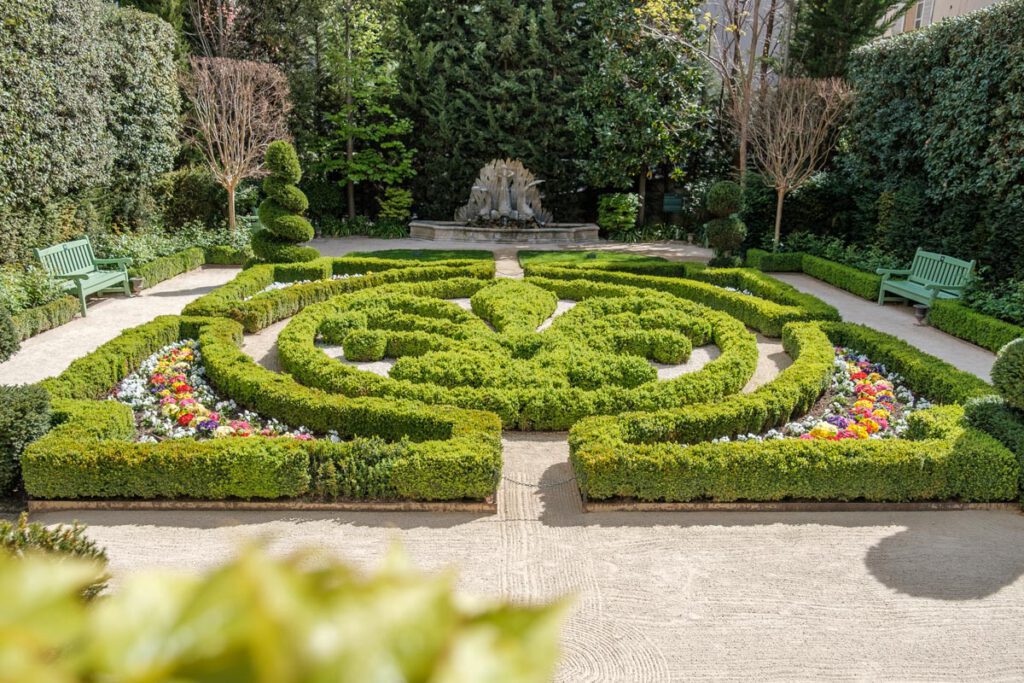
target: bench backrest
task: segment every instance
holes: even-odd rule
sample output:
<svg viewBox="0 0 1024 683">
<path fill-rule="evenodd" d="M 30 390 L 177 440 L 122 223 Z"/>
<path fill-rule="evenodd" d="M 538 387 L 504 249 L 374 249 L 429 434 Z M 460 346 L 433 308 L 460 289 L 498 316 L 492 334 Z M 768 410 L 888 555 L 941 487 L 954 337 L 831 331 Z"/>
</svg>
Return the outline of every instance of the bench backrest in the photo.
<svg viewBox="0 0 1024 683">
<path fill-rule="evenodd" d="M 63 276 L 75 274 L 87 274 L 96 270 L 94 255 L 89 239 L 85 238 L 34 251 L 48 273 L 55 276 Z"/>
<path fill-rule="evenodd" d="M 922 284 L 936 284 L 955 287 L 966 285 L 975 265 L 975 261 L 966 261 L 945 255 L 918 249 L 915 255 L 911 268 L 910 280 Z"/>
</svg>

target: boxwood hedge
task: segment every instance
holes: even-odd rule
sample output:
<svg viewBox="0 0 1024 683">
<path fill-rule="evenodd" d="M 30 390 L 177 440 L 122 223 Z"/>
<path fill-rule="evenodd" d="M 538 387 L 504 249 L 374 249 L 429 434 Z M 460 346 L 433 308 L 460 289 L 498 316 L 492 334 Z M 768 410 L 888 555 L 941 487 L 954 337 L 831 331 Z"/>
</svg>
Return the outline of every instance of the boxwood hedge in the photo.
<svg viewBox="0 0 1024 683">
<path fill-rule="evenodd" d="M 300 385 L 287 376 L 264 369 L 239 349 L 242 326 L 228 319 L 166 316 L 132 329 L 71 365 L 63 374 L 42 384 L 53 398 L 58 427 L 28 447 L 21 460 L 26 492 L 40 498 L 138 497 L 273 498 L 306 495 L 315 480 L 318 492 L 337 490 L 347 497 L 375 496 L 426 500 L 486 497 L 494 492 L 500 467 L 500 423 L 488 413 L 389 400 L 332 395 Z M 170 342 L 183 338 L 197 338 L 202 346 L 208 379 L 217 390 L 247 407 L 293 426 L 305 425 L 318 432 L 335 431 L 348 441 L 335 443 L 325 439 L 312 442 L 260 437 L 203 441 L 184 439 L 150 443 L 136 443 L 133 413 L 127 406 L 101 398 L 146 358 Z M 402 442 L 403 448 L 392 448 L 387 442 Z"/>
<path fill-rule="evenodd" d="M 771 416 L 761 427 L 786 421 L 785 411 L 763 410 L 750 419 L 735 398 L 719 409 L 703 406 L 653 414 L 590 418 L 577 424 L 570 433 L 571 461 L 584 495 L 591 498 L 627 497 L 653 501 L 734 500 L 770 501 L 788 499 L 898 501 L 957 499 L 968 501 L 999 501 L 1017 498 L 1020 466 L 1015 456 L 996 440 L 966 424 L 961 403 L 972 397 L 992 392 L 984 382 L 885 334 L 860 326 L 833 322 L 811 323 L 834 344 L 852 346 L 905 377 L 910 385 L 934 401 L 949 404 L 912 414 L 909 438 L 880 440 L 805 441 L 798 439 L 711 443 L 710 438 L 741 433 L 765 415 Z M 784 372 L 775 382 L 779 387 L 760 391 L 742 401 L 758 404 L 757 394 L 762 394 L 767 405 L 776 405 L 769 399 L 789 381 Z M 813 333 L 787 326 L 791 339 Z M 793 415 L 801 410 L 794 400 Z M 794 367 L 804 358 L 801 350 Z"/>
</svg>

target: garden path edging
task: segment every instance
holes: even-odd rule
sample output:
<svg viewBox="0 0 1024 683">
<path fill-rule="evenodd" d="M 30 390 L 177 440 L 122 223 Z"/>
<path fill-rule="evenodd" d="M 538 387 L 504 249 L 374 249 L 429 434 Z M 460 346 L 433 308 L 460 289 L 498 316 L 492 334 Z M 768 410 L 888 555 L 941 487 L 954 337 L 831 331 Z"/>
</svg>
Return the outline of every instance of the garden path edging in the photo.
<svg viewBox="0 0 1024 683">
<path fill-rule="evenodd" d="M 37 500 L 31 499 L 26 502 L 29 513 L 83 510 L 209 511 L 223 510 L 242 511 L 303 511 L 376 512 L 476 512 L 492 514 L 497 512 L 497 504 L 493 501 L 346 501 L 324 502 L 287 500 L 279 501 L 227 501 L 205 500 Z"/>
<path fill-rule="evenodd" d="M 900 511 L 1003 511 L 1024 514 L 1020 504 L 1016 502 L 999 502 L 977 503 L 950 501 L 890 502 L 798 501 L 766 502 L 648 502 L 623 500 L 619 501 L 583 501 L 583 512 L 831 512 Z"/>
</svg>

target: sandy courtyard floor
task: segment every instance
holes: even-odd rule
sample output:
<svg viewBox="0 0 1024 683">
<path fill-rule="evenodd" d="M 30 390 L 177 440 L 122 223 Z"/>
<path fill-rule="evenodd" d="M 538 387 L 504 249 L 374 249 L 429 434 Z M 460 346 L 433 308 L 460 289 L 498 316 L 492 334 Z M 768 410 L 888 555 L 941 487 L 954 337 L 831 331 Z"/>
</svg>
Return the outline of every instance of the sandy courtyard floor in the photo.
<svg viewBox="0 0 1024 683">
<path fill-rule="evenodd" d="M 115 580 L 146 566 L 193 571 L 223 563 L 246 539 L 266 538 L 275 553 L 307 547 L 368 569 L 377 565 L 392 543 L 399 542 L 417 566 L 428 571 L 456 569 L 462 590 L 471 594 L 534 602 L 571 594 L 576 601 L 564 633 L 559 681 L 802 680 L 1020 680 L 1024 675 L 1024 516 L 1007 512 L 819 513 L 583 513 L 569 467 L 564 434 L 508 433 L 505 442 L 505 469 L 497 515 L 398 513 L 77 512 L 35 515 L 36 520 L 51 523 L 77 518 L 89 525 L 89 535 L 107 548 Z"/>
</svg>

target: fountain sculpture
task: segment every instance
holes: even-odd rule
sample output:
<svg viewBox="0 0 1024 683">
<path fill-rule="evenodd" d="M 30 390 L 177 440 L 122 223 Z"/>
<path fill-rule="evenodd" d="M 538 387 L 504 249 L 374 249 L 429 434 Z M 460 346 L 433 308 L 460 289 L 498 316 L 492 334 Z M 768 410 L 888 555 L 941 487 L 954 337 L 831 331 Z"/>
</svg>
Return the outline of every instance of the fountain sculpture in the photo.
<svg viewBox="0 0 1024 683">
<path fill-rule="evenodd" d="M 544 181 L 536 179 L 518 160 L 504 159 L 494 159 L 483 167 L 472 187 L 469 202 L 455 212 L 455 221 L 465 225 L 526 228 L 543 227 L 552 221 L 552 215 L 541 207 L 541 196 L 538 187 Z"/>
<path fill-rule="evenodd" d="M 494 159 L 481 169 L 472 187 L 468 203 L 455 212 L 454 221 L 414 219 L 410 224 L 410 236 L 417 239 L 470 241 L 500 243 L 554 244 L 595 242 L 598 238 L 598 226 L 593 224 L 569 223 L 553 223 L 551 214 L 542 207 L 539 187 L 543 181 L 537 179 L 516 159 Z"/>
</svg>

